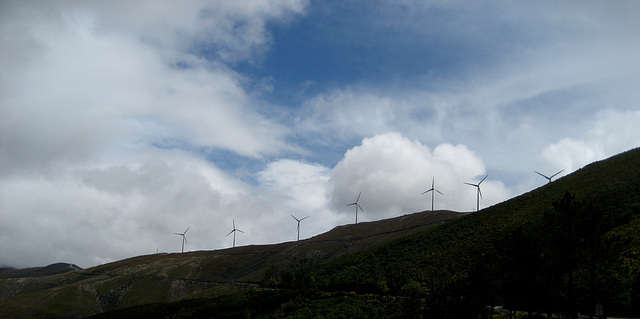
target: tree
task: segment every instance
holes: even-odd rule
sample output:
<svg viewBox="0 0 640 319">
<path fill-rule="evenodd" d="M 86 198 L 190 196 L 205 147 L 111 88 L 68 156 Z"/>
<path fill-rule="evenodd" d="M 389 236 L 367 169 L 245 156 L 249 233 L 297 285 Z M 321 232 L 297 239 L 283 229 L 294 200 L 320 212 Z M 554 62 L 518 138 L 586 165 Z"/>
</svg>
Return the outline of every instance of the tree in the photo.
<svg viewBox="0 0 640 319">
<path fill-rule="evenodd" d="M 606 263 L 602 240 L 605 233 L 612 229 L 615 223 L 612 217 L 596 205 L 579 201 L 567 191 L 560 200 L 553 202 L 554 210 L 544 214 L 544 225 L 547 230 L 546 239 L 543 246 L 545 250 L 544 254 L 549 257 L 545 268 L 551 274 L 549 286 L 560 292 L 561 310 L 570 318 L 577 318 L 579 310 L 592 314 L 598 301 L 602 296 L 603 282 L 607 280 L 602 275 Z"/>
</svg>

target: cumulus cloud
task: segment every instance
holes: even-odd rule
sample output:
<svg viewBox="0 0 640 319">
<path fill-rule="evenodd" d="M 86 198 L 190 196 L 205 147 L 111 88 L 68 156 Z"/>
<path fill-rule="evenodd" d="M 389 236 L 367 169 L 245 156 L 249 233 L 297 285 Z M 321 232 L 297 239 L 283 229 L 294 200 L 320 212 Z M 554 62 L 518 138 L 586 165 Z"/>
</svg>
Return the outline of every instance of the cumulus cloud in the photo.
<svg viewBox="0 0 640 319">
<path fill-rule="evenodd" d="M 431 198 L 420 194 L 431 187 L 432 178 L 435 178 L 436 188 L 446 195 L 437 198 L 436 208 L 460 211 L 470 211 L 475 207 L 476 191 L 463 182 L 472 182 L 476 179 L 484 177 L 485 167 L 481 159 L 464 145 L 440 144 L 432 151 L 417 140 L 410 140 L 398 133 L 386 133 L 363 139 L 362 144 L 349 150 L 331 173 L 329 191 L 332 208 L 350 216 L 355 213 L 344 205 L 353 202 L 362 191 L 360 202 L 365 212 L 361 215 L 363 220 L 373 220 L 402 214 L 430 209 Z M 509 197 L 510 193 L 500 182 L 489 179 L 482 184 L 483 194 L 482 206 L 486 207 Z"/>
<path fill-rule="evenodd" d="M 611 155 L 626 151 L 630 148 L 640 147 L 640 129 L 637 124 L 640 119 L 640 111 L 620 111 L 613 109 L 605 109 L 597 113 L 595 117 L 590 123 L 589 129 L 582 135 L 576 138 L 570 137 L 563 138 L 547 146 L 541 153 L 541 159 L 550 166 L 560 169 L 564 169 L 570 172 L 574 171 L 594 161 L 599 160 Z"/>
</svg>

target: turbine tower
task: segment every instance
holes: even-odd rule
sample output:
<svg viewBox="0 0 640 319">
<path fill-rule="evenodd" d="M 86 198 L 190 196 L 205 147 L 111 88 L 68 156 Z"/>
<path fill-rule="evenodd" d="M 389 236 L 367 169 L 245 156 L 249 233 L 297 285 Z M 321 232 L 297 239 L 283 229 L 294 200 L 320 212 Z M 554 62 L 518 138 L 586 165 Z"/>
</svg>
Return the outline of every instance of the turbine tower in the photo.
<svg viewBox="0 0 640 319">
<path fill-rule="evenodd" d="M 550 183 L 552 182 L 552 178 L 564 171 L 564 169 L 550 176 L 547 176 L 539 172 L 536 171 L 534 172 L 545 178 L 549 181 L 547 182 Z"/>
<path fill-rule="evenodd" d="M 359 207 L 361 211 L 363 211 L 362 207 L 359 204 L 359 199 L 361 195 L 361 192 L 360 192 L 355 202 L 345 205 L 348 206 L 355 206 L 355 222 L 357 225 L 358 209 Z"/>
<path fill-rule="evenodd" d="M 244 233 L 242 230 L 236 228 L 235 224 L 235 220 L 234 219 L 232 220 L 233 224 L 233 229 L 228 233 L 226 237 L 228 237 L 232 232 L 233 234 L 233 247 L 235 247 L 236 239 L 236 232 L 238 231 Z"/>
<path fill-rule="evenodd" d="M 184 246 L 186 242 L 188 245 L 188 241 L 186 239 L 186 232 L 191 228 L 189 227 L 182 233 L 174 233 L 174 234 L 182 236 L 182 254 L 184 251 Z"/>
<path fill-rule="evenodd" d="M 307 216 L 303 218 L 299 219 L 295 217 L 295 216 L 291 214 L 291 215 L 297 222 L 297 241 L 299 241 L 300 229 L 300 222 L 305 219 L 309 217 L 310 216 Z"/>
<path fill-rule="evenodd" d="M 434 184 L 435 178 L 433 177 L 432 181 L 432 185 L 431 189 L 428 190 L 422 193 L 422 194 L 426 194 L 427 193 L 432 192 L 432 211 L 434 211 L 434 202 L 435 192 L 436 192 L 444 196 L 444 194 L 438 190 L 435 189 Z"/>
<path fill-rule="evenodd" d="M 480 188 L 480 184 L 489 176 L 487 174 L 479 183 L 475 184 L 469 183 L 465 183 L 465 184 L 476 187 L 477 189 L 477 210 L 475 211 L 479 211 L 479 201 L 482 196 Z"/>
</svg>

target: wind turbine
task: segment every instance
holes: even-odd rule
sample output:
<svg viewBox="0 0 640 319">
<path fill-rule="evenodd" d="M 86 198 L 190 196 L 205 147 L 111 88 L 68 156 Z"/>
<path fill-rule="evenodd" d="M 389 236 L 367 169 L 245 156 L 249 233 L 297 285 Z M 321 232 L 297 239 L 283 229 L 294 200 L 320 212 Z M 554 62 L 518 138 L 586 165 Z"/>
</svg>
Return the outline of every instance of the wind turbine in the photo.
<svg viewBox="0 0 640 319">
<path fill-rule="evenodd" d="M 309 217 L 310 216 L 307 216 L 303 218 L 299 219 L 297 218 L 293 215 L 291 215 L 297 222 L 297 241 L 299 241 L 300 227 L 300 222 L 305 219 Z"/>
<path fill-rule="evenodd" d="M 548 183 L 551 183 L 553 177 L 554 177 L 564 171 L 564 169 L 550 176 L 547 176 L 539 172 L 536 171 L 534 172 L 545 178 L 548 180 Z"/>
<path fill-rule="evenodd" d="M 479 211 L 479 201 L 482 196 L 480 188 L 480 184 L 489 176 L 487 174 L 479 183 L 475 184 L 469 183 L 465 183 L 465 184 L 476 187 L 477 189 L 477 211 Z"/>
<path fill-rule="evenodd" d="M 182 233 L 174 233 L 174 234 L 182 236 L 182 254 L 184 251 L 184 246 L 186 242 L 188 245 L 188 242 L 185 235 L 186 235 L 186 232 L 191 228 L 189 227 Z"/>
<path fill-rule="evenodd" d="M 234 219 L 232 220 L 233 224 L 233 228 L 231 232 L 227 234 L 227 238 L 232 232 L 233 234 L 233 247 L 235 247 L 236 237 L 236 232 L 238 231 L 244 233 L 242 230 L 236 228 L 235 224 L 235 220 Z"/>
<path fill-rule="evenodd" d="M 438 190 L 435 189 L 434 184 L 435 178 L 433 177 L 432 181 L 432 185 L 431 189 L 428 190 L 422 193 L 423 194 L 425 194 L 429 192 L 432 192 L 432 211 L 434 211 L 434 202 L 435 192 L 436 192 L 444 196 L 444 194 Z"/>
<path fill-rule="evenodd" d="M 355 214 L 356 212 L 355 219 L 355 223 L 357 224 L 358 209 L 359 207 L 361 211 L 363 211 L 362 207 L 359 204 L 359 199 L 361 195 L 361 192 L 360 192 L 355 202 L 345 205 L 348 206 L 355 206 Z"/>
</svg>

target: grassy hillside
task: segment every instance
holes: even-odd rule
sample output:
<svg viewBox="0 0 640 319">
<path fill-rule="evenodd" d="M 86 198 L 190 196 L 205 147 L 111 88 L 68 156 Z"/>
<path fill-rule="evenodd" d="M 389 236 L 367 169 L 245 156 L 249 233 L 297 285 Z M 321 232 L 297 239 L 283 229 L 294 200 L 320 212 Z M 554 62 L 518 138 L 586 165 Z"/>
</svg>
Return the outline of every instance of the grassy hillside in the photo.
<svg viewBox="0 0 640 319">
<path fill-rule="evenodd" d="M 141 256 L 72 273 L 32 278 L 0 279 L 0 316 L 80 317 L 96 313 L 98 318 L 157 317 L 187 318 L 208 317 L 294 318 L 338 317 L 361 318 L 472 318 L 498 316 L 491 306 L 531 313 L 562 313 L 571 318 L 594 312 L 596 303 L 602 303 L 607 315 L 640 316 L 640 150 L 636 149 L 588 166 L 570 175 L 515 198 L 472 214 L 459 214 L 451 212 L 424 212 L 382 221 L 337 227 L 329 232 L 304 241 L 262 246 L 249 246 L 210 252 Z"/>
<path fill-rule="evenodd" d="M 132 306 L 197 298 L 209 298 L 236 294 L 259 288 L 261 284 L 267 288 L 293 286 L 296 272 L 381 243 L 413 234 L 462 216 L 455 212 L 440 211 L 418 213 L 385 220 L 337 227 L 331 231 L 306 240 L 272 245 L 246 246 L 223 250 L 141 256 L 70 273 L 57 274 L 37 268 L 7 272 L 7 278 L 0 279 L 0 317 L 81 317 Z M 60 267 L 46 267 L 50 270 Z"/>
</svg>

